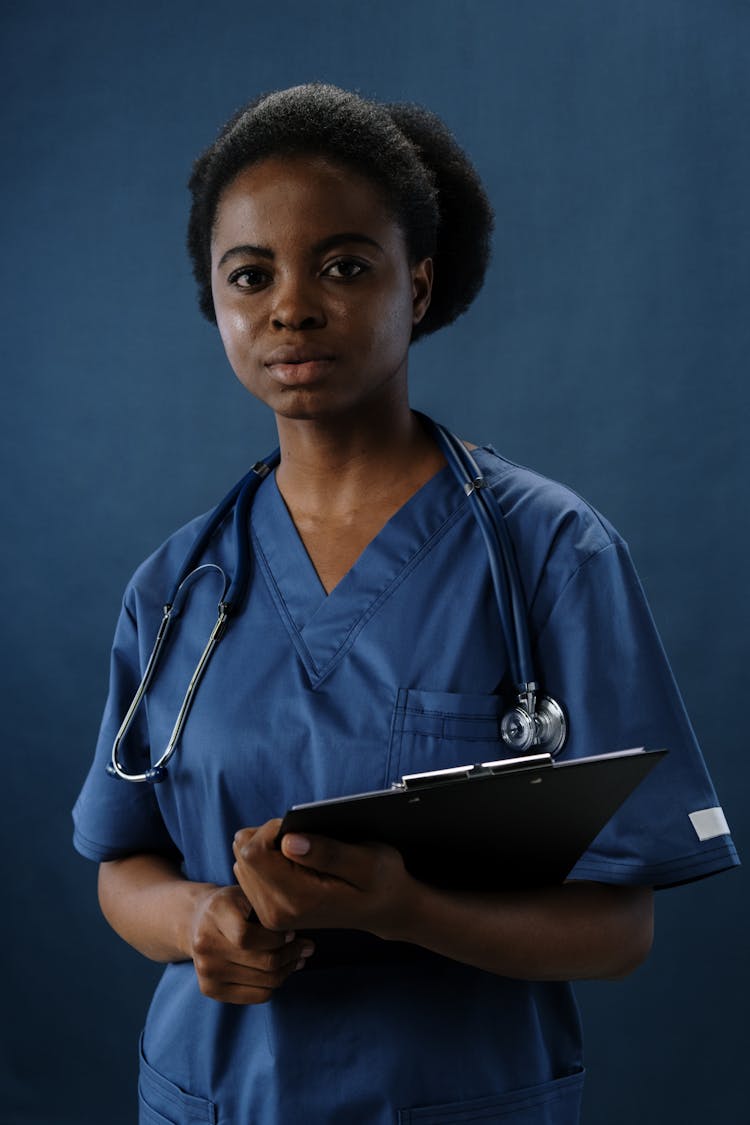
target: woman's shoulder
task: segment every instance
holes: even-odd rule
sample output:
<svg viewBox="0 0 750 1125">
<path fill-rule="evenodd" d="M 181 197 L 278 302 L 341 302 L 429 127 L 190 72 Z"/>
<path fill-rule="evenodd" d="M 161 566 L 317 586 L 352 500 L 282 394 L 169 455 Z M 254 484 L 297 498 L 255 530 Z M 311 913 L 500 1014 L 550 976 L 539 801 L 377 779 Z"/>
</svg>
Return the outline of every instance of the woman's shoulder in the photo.
<svg viewBox="0 0 750 1125">
<path fill-rule="evenodd" d="M 125 605 L 132 609 L 146 604 L 150 607 L 157 604 L 160 609 L 166 601 L 189 552 L 204 526 L 208 513 L 203 512 L 175 530 L 153 551 L 138 565 L 127 585 L 124 596 Z"/>
<path fill-rule="evenodd" d="M 536 628 L 540 629 L 563 593 L 573 580 L 599 585 L 605 572 L 622 576 L 633 569 L 626 544 L 611 523 L 573 489 L 538 472 L 510 461 L 490 446 L 482 446 L 473 453 L 502 511 L 513 545 L 529 611 Z"/>
<path fill-rule="evenodd" d="M 614 544 L 621 545 L 623 541 L 616 529 L 599 511 L 572 488 L 537 471 L 512 461 L 501 454 L 491 444 L 478 447 L 473 453 L 507 520 L 525 535 L 543 536 L 548 542 L 565 539 L 577 554 L 585 558 Z"/>
</svg>

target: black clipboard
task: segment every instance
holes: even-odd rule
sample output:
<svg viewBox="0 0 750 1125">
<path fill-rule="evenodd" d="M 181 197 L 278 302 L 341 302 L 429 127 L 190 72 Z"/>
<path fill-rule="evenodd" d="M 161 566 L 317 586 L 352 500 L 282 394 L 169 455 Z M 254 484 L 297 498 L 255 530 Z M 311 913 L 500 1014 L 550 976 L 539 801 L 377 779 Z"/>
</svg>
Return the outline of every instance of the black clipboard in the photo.
<svg viewBox="0 0 750 1125">
<path fill-rule="evenodd" d="M 284 817 L 277 840 L 288 832 L 308 832 L 348 842 L 378 841 L 392 845 L 402 853 L 407 869 L 418 879 L 446 889 L 491 890 L 540 887 L 561 883 L 609 819 L 668 751 L 640 749 L 556 762 L 548 754 L 463 766 L 424 774 L 408 775 L 390 789 L 294 806 Z"/>
</svg>

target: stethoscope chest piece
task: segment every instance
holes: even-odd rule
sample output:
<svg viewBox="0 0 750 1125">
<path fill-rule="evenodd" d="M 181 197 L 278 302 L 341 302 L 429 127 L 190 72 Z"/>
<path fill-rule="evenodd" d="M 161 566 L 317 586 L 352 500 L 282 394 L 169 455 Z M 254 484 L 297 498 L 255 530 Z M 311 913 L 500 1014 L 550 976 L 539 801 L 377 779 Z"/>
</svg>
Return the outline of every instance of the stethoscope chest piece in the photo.
<svg viewBox="0 0 750 1125">
<path fill-rule="evenodd" d="M 541 753 L 548 753 L 553 756 L 563 747 L 567 733 L 567 726 L 565 716 L 559 704 L 551 697 L 543 696 L 535 700 L 533 711 L 524 703 L 520 702 L 503 715 L 500 724 L 500 731 L 503 742 L 515 753 L 524 753 L 532 749 Z"/>
</svg>

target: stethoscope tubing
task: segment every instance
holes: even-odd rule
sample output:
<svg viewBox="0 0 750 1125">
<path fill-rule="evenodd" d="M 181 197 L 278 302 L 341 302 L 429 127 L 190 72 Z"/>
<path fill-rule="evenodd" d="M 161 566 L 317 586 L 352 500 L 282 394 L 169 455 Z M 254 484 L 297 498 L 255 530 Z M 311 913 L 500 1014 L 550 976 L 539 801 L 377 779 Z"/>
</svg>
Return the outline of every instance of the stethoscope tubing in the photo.
<svg viewBox="0 0 750 1125">
<path fill-rule="evenodd" d="M 519 692 L 524 692 L 535 683 L 527 621 L 527 611 L 513 546 L 497 501 L 490 491 L 478 465 L 465 445 L 452 433 L 437 423 L 432 423 L 434 431 L 451 469 L 466 493 L 484 540 L 498 607 L 510 606 L 510 622 L 505 613 L 499 612 L 513 681 Z"/>
<path fill-rule="evenodd" d="M 227 494 L 210 515 L 189 551 L 166 603 L 155 641 L 139 686 L 114 740 L 107 772 L 123 780 L 156 783 L 162 781 L 166 775 L 166 766 L 176 749 L 197 689 L 216 646 L 223 635 L 230 616 L 241 606 L 249 581 L 251 560 L 249 541 L 249 512 L 253 496 L 262 479 L 269 474 L 280 459 L 279 449 L 256 464 Z M 187 687 L 166 747 L 156 762 L 143 772 L 132 774 L 126 771 L 119 758 L 119 749 L 152 682 L 174 622 L 195 579 L 210 570 L 218 571 L 225 581 L 218 605 L 217 618 Z M 215 564 L 200 564 L 200 560 L 213 536 L 233 508 L 234 512 L 233 529 L 237 555 L 235 572 L 230 583 L 221 567 Z"/>
<path fill-rule="evenodd" d="M 280 451 L 277 447 L 269 456 L 255 463 L 249 471 L 230 490 L 209 516 L 191 548 L 175 581 L 167 604 L 174 603 L 178 590 L 189 574 L 196 569 L 214 535 L 229 513 L 234 508 L 233 528 L 237 554 L 236 569 L 224 599 L 229 614 L 242 602 L 249 580 L 250 562 L 249 533 L 247 520 L 253 496 L 261 482 L 280 463 Z"/>
<path fill-rule="evenodd" d="M 280 463 L 280 453 L 279 449 L 256 463 L 211 512 L 191 547 L 171 591 L 144 674 L 115 739 L 107 772 L 126 781 L 156 783 L 165 779 L 167 763 L 174 754 L 199 685 L 214 650 L 223 635 L 230 617 L 241 607 L 250 581 L 251 561 L 249 519 L 253 497 L 262 480 Z M 188 685 L 165 750 L 153 765 L 141 773 L 129 774 L 119 760 L 119 749 L 151 684 L 171 630 L 194 581 L 211 569 L 220 572 L 225 583 L 218 605 L 217 618 Z M 499 505 L 471 453 L 456 436 L 424 415 L 420 416 L 436 438 L 450 468 L 466 494 L 484 541 L 512 678 L 517 690 L 521 709 L 533 725 L 538 687 L 534 677 L 526 606 L 513 545 Z M 200 563 L 210 541 L 232 510 L 237 563 L 231 581 L 216 563 Z M 565 740 L 565 720 L 559 705 L 545 697 L 546 716 L 552 709 L 560 738 L 552 738 L 556 752 Z"/>
</svg>

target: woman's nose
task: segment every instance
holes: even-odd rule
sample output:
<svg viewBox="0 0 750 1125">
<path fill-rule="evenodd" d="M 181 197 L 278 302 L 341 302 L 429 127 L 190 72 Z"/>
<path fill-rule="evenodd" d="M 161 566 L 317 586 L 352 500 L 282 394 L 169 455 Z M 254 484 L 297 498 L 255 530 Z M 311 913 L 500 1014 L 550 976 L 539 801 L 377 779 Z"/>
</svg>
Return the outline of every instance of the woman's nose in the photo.
<svg viewBox="0 0 750 1125">
<path fill-rule="evenodd" d="M 314 280 L 297 276 L 278 279 L 274 287 L 274 298 L 271 311 L 272 321 L 274 328 L 289 328 L 297 330 L 307 328 L 322 327 L 327 321 L 320 301 L 314 290 Z"/>
</svg>

